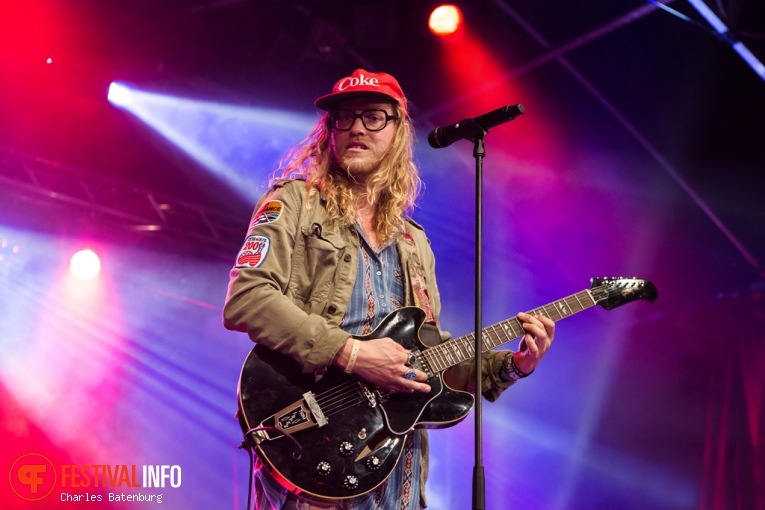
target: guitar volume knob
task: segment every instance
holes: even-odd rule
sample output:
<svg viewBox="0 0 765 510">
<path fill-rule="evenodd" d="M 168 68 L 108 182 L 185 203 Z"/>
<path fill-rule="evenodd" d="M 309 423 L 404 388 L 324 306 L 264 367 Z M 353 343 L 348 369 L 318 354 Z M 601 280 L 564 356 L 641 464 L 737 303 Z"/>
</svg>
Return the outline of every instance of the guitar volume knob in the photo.
<svg viewBox="0 0 765 510">
<path fill-rule="evenodd" d="M 375 456 L 371 456 L 367 459 L 366 464 L 367 468 L 371 471 L 375 471 L 381 467 L 381 462 L 379 458 Z"/>
<path fill-rule="evenodd" d="M 317 466 L 317 471 L 318 475 L 323 476 L 327 476 L 329 475 L 331 471 L 331 467 L 329 463 L 325 461 L 321 461 Z"/>
<path fill-rule="evenodd" d="M 344 441 L 339 446 L 338 450 L 340 455 L 344 457 L 345 457 L 349 456 L 353 454 L 353 446 L 350 442 Z"/>
<path fill-rule="evenodd" d="M 359 484 L 358 478 L 357 477 L 352 475 L 349 475 L 345 477 L 343 484 L 344 487 L 349 490 L 352 490 L 357 488 Z"/>
</svg>

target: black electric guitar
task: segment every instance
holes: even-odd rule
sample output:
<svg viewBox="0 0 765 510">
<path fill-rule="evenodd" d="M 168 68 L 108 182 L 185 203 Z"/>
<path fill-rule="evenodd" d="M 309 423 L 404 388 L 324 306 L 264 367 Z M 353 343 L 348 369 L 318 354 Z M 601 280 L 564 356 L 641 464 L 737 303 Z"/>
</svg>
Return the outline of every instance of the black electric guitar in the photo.
<svg viewBox="0 0 765 510">
<path fill-rule="evenodd" d="M 444 373 L 449 367 L 474 358 L 474 334 L 470 334 L 430 347 L 421 342 L 425 313 L 418 307 L 404 307 L 393 312 L 369 335 L 357 337 L 361 340 L 389 337 L 416 355 L 415 367 L 429 374 L 430 393 L 400 393 L 381 390 L 333 366 L 317 383 L 314 374 L 306 374 L 293 359 L 258 344 L 254 347 L 245 361 L 239 381 L 239 420 L 246 439 L 273 476 L 288 490 L 304 498 L 322 503 L 335 503 L 364 494 L 374 489 L 388 478 L 401 456 L 406 433 L 416 428 L 446 428 L 463 420 L 473 407 L 474 397 L 471 393 L 452 389 L 444 382 Z M 557 321 L 597 305 L 608 310 L 639 299 L 654 301 L 658 295 L 655 286 L 646 279 L 593 279 L 590 288 L 529 312 L 534 315 L 543 315 Z M 483 329 L 482 340 L 486 351 L 523 336 L 524 331 L 519 320 L 514 317 Z"/>
</svg>

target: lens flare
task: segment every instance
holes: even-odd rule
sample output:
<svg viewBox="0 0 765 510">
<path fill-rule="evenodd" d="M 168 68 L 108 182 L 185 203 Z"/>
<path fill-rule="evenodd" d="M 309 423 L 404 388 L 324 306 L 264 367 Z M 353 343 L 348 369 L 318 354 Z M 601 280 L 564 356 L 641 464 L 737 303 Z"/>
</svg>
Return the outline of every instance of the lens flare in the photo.
<svg viewBox="0 0 765 510">
<path fill-rule="evenodd" d="M 85 249 L 78 252 L 73 255 L 70 261 L 70 270 L 75 277 L 82 280 L 89 280 L 94 278 L 100 273 L 101 267 L 101 263 L 100 259 L 96 253 L 89 249 Z"/>
</svg>

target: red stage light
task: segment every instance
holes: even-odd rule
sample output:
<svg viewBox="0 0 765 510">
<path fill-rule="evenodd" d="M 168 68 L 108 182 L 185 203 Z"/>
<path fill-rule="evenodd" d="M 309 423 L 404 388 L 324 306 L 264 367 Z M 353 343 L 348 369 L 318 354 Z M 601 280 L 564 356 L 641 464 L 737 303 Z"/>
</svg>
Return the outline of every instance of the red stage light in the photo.
<svg viewBox="0 0 765 510">
<path fill-rule="evenodd" d="M 442 36 L 447 36 L 455 33 L 459 28 L 462 22 L 463 17 L 459 8 L 454 5 L 446 4 L 438 7 L 432 11 L 429 20 L 429 28 L 435 35 Z"/>
</svg>

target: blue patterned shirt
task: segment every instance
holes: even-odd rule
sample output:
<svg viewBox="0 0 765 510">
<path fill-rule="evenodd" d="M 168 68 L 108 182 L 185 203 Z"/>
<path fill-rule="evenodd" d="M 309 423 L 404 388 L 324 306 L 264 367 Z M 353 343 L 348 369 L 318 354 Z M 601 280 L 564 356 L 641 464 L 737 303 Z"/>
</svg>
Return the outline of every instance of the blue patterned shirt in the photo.
<svg viewBox="0 0 765 510">
<path fill-rule="evenodd" d="M 359 248 L 359 261 L 356 278 L 349 304 L 340 325 L 343 330 L 353 335 L 365 335 L 371 332 L 390 312 L 403 306 L 405 289 L 402 270 L 395 242 L 391 240 L 376 253 L 366 240 L 362 231 L 357 223 L 357 230 L 362 241 Z"/>
</svg>

